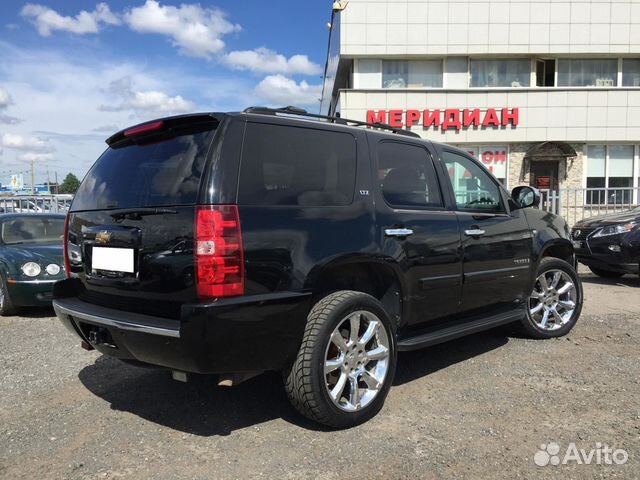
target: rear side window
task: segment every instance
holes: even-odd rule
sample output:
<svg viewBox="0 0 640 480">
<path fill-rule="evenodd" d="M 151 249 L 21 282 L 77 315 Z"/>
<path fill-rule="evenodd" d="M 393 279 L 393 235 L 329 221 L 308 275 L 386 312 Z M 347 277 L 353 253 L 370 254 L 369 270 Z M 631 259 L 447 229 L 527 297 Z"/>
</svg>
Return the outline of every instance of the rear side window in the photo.
<svg viewBox="0 0 640 480">
<path fill-rule="evenodd" d="M 384 142 L 379 144 L 378 151 L 378 178 L 383 196 L 388 204 L 395 207 L 407 207 L 411 208 L 430 207 L 442 207 L 442 201 L 434 165 L 427 150 L 419 146 L 393 142 Z"/>
<path fill-rule="evenodd" d="M 348 133 L 275 125 L 248 123 L 246 131 L 241 166 L 239 196 L 239 204 L 255 205 L 337 206 L 350 204 L 353 199 L 356 171 L 356 146 L 354 137 Z"/>
<path fill-rule="evenodd" d="M 119 148 L 110 148 L 101 156 L 85 178 L 73 201 L 73 211 L 86 210 L 195 204 L 208 149 L 214 131 L 207 131 L 177 136 L 155 143 L 135 144 Z"/>
</svg>

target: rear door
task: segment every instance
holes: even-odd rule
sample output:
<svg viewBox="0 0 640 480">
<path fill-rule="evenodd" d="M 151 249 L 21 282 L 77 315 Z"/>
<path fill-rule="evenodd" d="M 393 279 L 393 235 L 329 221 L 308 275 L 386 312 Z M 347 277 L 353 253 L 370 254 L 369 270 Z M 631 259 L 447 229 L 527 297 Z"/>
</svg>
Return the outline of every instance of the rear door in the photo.
<svg viewBox="0 0 640 480">
<path fill-rule="evenodd" d="M 218 119 L 208 116 L 194 116 L 164 122 L 159 128 L 139 134 L 121 135 L 101 156 L 84 179 L 71 207 L 68 246 L 71 274 L 81 279 L 87 290 L 80 295 L 83 300 L 109 307 L 178 319 L 181 304 L 197 298 L 194 280 L 194 207 L 198 202 L 202 185 L 208 182 L 206 173 L 219 161 L 220 149 L 211 148 L 220 135 Z"/>
<path fill-rule="evenodd" d="M 406 306 L 404 311 L 406 322 L 410 328 L 423 326 L 428 322 L 441 320 L 456 313 L 460 303 L 462 272 L 460 235 L 455 212 L 445 208 L 442 192 L 430 150 L 425 142 L 407 140 L 375 139 L 382 138 L 371 134 L 376 160 L 373 166 L 372 178 L 375 186 L 376 222 L 382 249 L 385 256 L 394 258 L 404 271 L 406 291 L 405 296 Z"/>
<path fill-rule="evenodd" d="M 440 153 L 450 181 L 449 192 L 456 207 L 456 213 L 462 234 L 463 266 L 462 311 L 468 314 L 495 312 L 508 309 L 528 298 L 532 277 L 532 236 L 523 209 L 510 211 L 498 182 L 489 172 L 472 158 L 458 151 L 445 148 Z"/>
</svg>

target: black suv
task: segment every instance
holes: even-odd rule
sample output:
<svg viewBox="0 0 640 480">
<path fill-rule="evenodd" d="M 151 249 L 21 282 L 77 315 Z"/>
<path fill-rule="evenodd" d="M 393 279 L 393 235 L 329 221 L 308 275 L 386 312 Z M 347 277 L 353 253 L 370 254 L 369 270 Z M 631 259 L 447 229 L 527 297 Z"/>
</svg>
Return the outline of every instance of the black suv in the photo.
<svg viewBox="0 0 640 480">
<path fill-rule="evenodd" d="M 409 132 L 337 118 L 313 116 L 289 107 L 282 109 L 251 108 L 241 113 L 187 115 L 161 119 L 119 132 L 107 140 L 108 148 L 83 180 L 67 217 L 65 256 L 68 279 L 55 284 L 54 307 L 62 322 L 81 338 L 82 346 L 128 362 L 168 368 L 181 381 L 191 373 L 216 373 L 226 386 L 267 370 L 283 371 L 287 392 L 294 406 L 305 416 L 332 427 L 347 427 L 366 421 L 380 410 L 393 380 L 398 352 L 415 349 L 515 321 L 532 338 L 564 336 L 575 324 L 581 311 L 582 291 L 567 225 L 561 218 L 531 207 L 540 199 L 530 187 L 518 187 L 510 195 L 481 164 L 462 150 L 422 140 Z"/>
</svg>

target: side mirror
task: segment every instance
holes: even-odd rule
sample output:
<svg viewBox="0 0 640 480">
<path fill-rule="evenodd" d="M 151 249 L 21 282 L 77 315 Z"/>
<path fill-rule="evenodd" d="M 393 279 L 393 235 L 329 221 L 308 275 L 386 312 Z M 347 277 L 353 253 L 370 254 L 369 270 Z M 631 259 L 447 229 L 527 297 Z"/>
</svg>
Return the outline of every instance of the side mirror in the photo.
<svg viewBox="0 0 640 480">
<path fill-rule="evenodd" d="M 538 190 L 532 187 L 528 186 L 520 186 L 513 189 L 511 194 L 513 202 L 520 208 L 539 207 L 541 199 L 541 196 Z"/>
</svg>

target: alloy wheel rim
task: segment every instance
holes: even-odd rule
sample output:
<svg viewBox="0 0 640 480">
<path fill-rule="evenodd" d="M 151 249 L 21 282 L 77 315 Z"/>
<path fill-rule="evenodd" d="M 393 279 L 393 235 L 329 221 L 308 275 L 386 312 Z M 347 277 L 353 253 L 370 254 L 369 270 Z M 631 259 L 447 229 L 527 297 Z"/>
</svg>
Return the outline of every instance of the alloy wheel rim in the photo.
<svg viewBox="0 0 640 480">
<path fill-rule="evenodd" d="M 368 311 L 360 310 L 351 313 L 341 320 L 332 333 L 325 352 L 324 363 L 324 379 L 327 392 L 334 404 L 343 411 L 352 412 L 366 407 L 376 398 L 386 379 L 390 358 L 389 337 L 380 319 L 374 314 Z"/>
<path fill-rule="evenodd" d="M 570 322 L 573 317 L 577 303 L 577 289 L 571 277 L 564 271 L 557 269 L 553 269 L 545 272 L 537 277 L 534 289 L 529 299 L 528 305 L 530 316 L 538 328 L 548 331 L 557 330 Z"/>
</svg>

